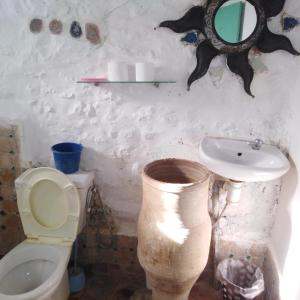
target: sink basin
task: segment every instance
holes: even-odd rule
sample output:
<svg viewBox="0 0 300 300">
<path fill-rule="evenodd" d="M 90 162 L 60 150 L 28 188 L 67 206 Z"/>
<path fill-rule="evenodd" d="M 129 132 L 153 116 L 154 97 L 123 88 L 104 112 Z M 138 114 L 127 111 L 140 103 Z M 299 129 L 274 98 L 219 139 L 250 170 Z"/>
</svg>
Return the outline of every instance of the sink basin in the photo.
<svg viewBox="0 0 300 300">
<path fill-rule="evenodd" d="M 290 164 L 286 156 L 275 146 L 267 144 L 258 145 L 260 146 L 255 149 L 253 141 L 238 140 L 222 138 L 205 137 L 201 140 L 199 149 L 200 155 L 200 162 L 213 172 L 221 176 L 237 181 L 253 182 L 273 180 L 282 176 L 287 173 L 290 167 Z"/>
</svg>

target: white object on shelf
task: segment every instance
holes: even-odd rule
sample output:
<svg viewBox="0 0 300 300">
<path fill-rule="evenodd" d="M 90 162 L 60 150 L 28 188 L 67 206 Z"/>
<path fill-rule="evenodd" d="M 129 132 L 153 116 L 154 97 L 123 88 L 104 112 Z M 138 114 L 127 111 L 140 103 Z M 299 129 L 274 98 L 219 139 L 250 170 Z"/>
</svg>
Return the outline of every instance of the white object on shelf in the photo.
<svg viewBox="0 0 300 300">
<path fill-rule="evenodd" d="M 129 79 L 128 65 L 126 63 L 122 62 L 119 62 L 113 61 L 108 63 L 108 80 L 111 81 L 128 81 Z"/>
<path fill-rule="evenodd" d="M 136 70 L 136 80 L 137 82 L 146 81 L 154 81 L 154 77 L 155 69 L 154 65 L 151 63 L 142 63 L 140 62 L 135 64 Z"/>
</svg>

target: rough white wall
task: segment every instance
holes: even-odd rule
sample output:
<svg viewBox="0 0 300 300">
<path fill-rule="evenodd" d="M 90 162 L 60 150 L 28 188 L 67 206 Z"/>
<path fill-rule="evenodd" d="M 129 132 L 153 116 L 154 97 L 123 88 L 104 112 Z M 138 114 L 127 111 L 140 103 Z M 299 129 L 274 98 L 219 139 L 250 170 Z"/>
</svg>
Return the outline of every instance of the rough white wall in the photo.
<svg viewBox="0 0 300 300">
<path fill-rule="evenodd" d="M 276 219 L 272 239 L 270 244 L 272 255 L 279 273 L 280 289 L 280 295 L 282 300 L 300 300 L 300 289 L 298 276 L 300 261 L 299 257 L 300 245 L 299 237 L 300 231 L 300 220 L 299 216 L 300 206 L 300 185 L 299 181 L 300 159 L 300 138 L 299 134 L 300 118 L 299 114 L 300 108 L 299 96 L 300 92 L 300 73 L 299 62 L 287 70 L 291 77 L 286 97 L 289 110 L 286 123 L 288 135 L 290 140 L 289 152 L 293 163 L 292 169 L 283 181 L 283 190 L 280 199 L 279 210 Z M 292 12 L 294 16 L 300 16 L 300 3 L 296 0 L 290 0 L 286 6 L 287 11 Z M 291 34 L 292 38 L 298 45 L 298 50 L 300 45 L 300 29 L 298 26 Z"/>
<path fill-rule="evenodd" d="M 224 57 L 218 57 L 213 63 L 209 74 L 193 86 L 190 92 L 186 92 L 186 81 L 195 64 L 195 47 L 181 45 L 179 35 L 167 30 L 152 30 L 162 20 L 181 17 L 196 1 L 163 0 L 159 1 L 115 0 L 110 1 L 100 0 L 49 0 L 45 1 L 29 0 L 0 0 L 0 118 L 23 123 L 23 160 L 35 164 L 49 164 L 51 158 L 50 145 L 63 141 L 79 141 L 86 147 L 83 156 L 82 168 L 95 170 L 104 200 L 119 215 L 135 220 L 141 203 L 140 173 L 144 164 L 155 159 L 167 157 L 179 157 L 197 160 L 197 149 L 200 138 L 206 134 L 250 139 L 258 137 L 286 148 L 288 142 L 284 124 L 288 109 L 285 99 L 289 89 L 291 79 L 289 70 L 300 62 L 296 58 L 282 52 L 262 56 L 263 61 L 269 68 L 268 73 L 256 75 L 253 84 L 254 100 L 245 94 L 239 79 L 227 70 Z M 225 239 L 239 239 L 263 243 L 269 237 L 275 211 L 278 193 L 278 181 L 265 184 L 249 184 L 239 207 L 230 211 L 230 216 L 221 231 Z M 162 85 L 159 89 L 145 85 L 104 85 L 100 87 L 76 84 L 78 78 L 105 75 L 108 60 L 120 60 L 132 63 L 139 61 L 153 61 L 157 67 L 157 79 L 176 79 L 178 84 Z M 83 37 L 77 41 L 69 35 L 69 27 L 72 20 L 78 20 L 83 26 L 85 22 L 94 22 L 100 26 L 103 44 L 99 46 L 93 46 Z M 51 35 L 47 27 L 52 17 L 61 19 L 65 27 L 60 36 Z M 32 34 L 27 27 L 34 16 L 44 20 L 44 31 L 39 34 Z M 279 31 L 279 18 L 273 22 L 275 30 Z"/>
</svg>

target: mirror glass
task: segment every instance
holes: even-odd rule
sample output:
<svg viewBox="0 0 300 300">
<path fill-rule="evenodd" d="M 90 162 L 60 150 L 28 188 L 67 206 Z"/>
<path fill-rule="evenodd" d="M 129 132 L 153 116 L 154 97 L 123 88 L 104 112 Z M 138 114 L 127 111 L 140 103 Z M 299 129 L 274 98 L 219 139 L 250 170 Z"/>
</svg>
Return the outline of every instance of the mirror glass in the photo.
<svg viewBox="0 0 300 300">
<path fill-rule="evenodd" d="M 247 39 L 255 30 L 258 19 L 255 7 L 249 2 L 245 0 L 229 0 L 219 7 L 215 16 L 214 22 L 214 26 L 217 33 L 222 40 L 228 43 L 235 44 L 243 41 Z"/>
</svg>

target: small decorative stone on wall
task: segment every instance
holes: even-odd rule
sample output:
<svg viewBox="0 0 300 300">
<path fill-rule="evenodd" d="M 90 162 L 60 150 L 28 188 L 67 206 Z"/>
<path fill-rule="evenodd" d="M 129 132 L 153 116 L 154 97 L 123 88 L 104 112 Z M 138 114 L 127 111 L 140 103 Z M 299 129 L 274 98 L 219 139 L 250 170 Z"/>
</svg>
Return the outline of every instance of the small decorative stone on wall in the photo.
<svg viewBox="0 0 300 300">
<path fill-rule="evenodd" d="M 82 34 L 82 30 L 79 22 L 75 21 L 73 21 L 70 28 L 70 33 L 72 37 L 76 38 L 80 38 Z"/>
<path fill-rule="evenodd" d="M 25 238 L 23 233 L 22 226 L 18 211 L 15 191 L 14 182 L 15 178 L 20 174 L 19 153 L 19 147 L 17 127 L 13 126 L 7 127 L 0 127 L 0 246 L 0 256 L 4 255 Z"/>
<path fill-rule="evenodd" d="M 85 35 L 87 40 L 91 43 L 95 45 L 100 44 L 101 42 L 100 32 L 99 28 L 96 24 L 92 23 L 86 23 L 85 26 Z M 57 35 L 61 34 L 63 30 L 63 24 L 61 20 L 54 19 L 50 21 L 49 26 L 49 30 L 52 34 Z M 83 34 L 83 30 L 80 23 L 77 21 L 73 21 L 70 26 L 70 31 L 69 29 L 70 35 L 74 38 L 79 39 L 82 35 Z M 29 28 L 32 33 L 36 34 L 41 32 L 43 28 L 43 21 L 40 19 L 35 18 L 30 21 Z"/>
<path fill-rule="evenodd" d="M 34 18 L 36 19 L 32 19 L 29 26 L 31 32 L 34 33 L 40 33 L 42 29 L 43 25 L 43 21 L 40 19 Z"/>
<path fill-rule="evenodd" d="M 90 41 L 93 44 L 99 44 L 101 42 L 100 38 L 100 34 L 99 29 L 97 25 L 92 23 L 86 23 L 85 25 L 86 39 Z"/>
<path fill-rule="evenodd" d="M 59 20 L 53 19 L 55 20 L 52 20 L 49 24 L 49 30 L 54 34 L 59 34 L 61 33 L 63 29 L 63 25 L 61 21 Z"/>
</svg>

